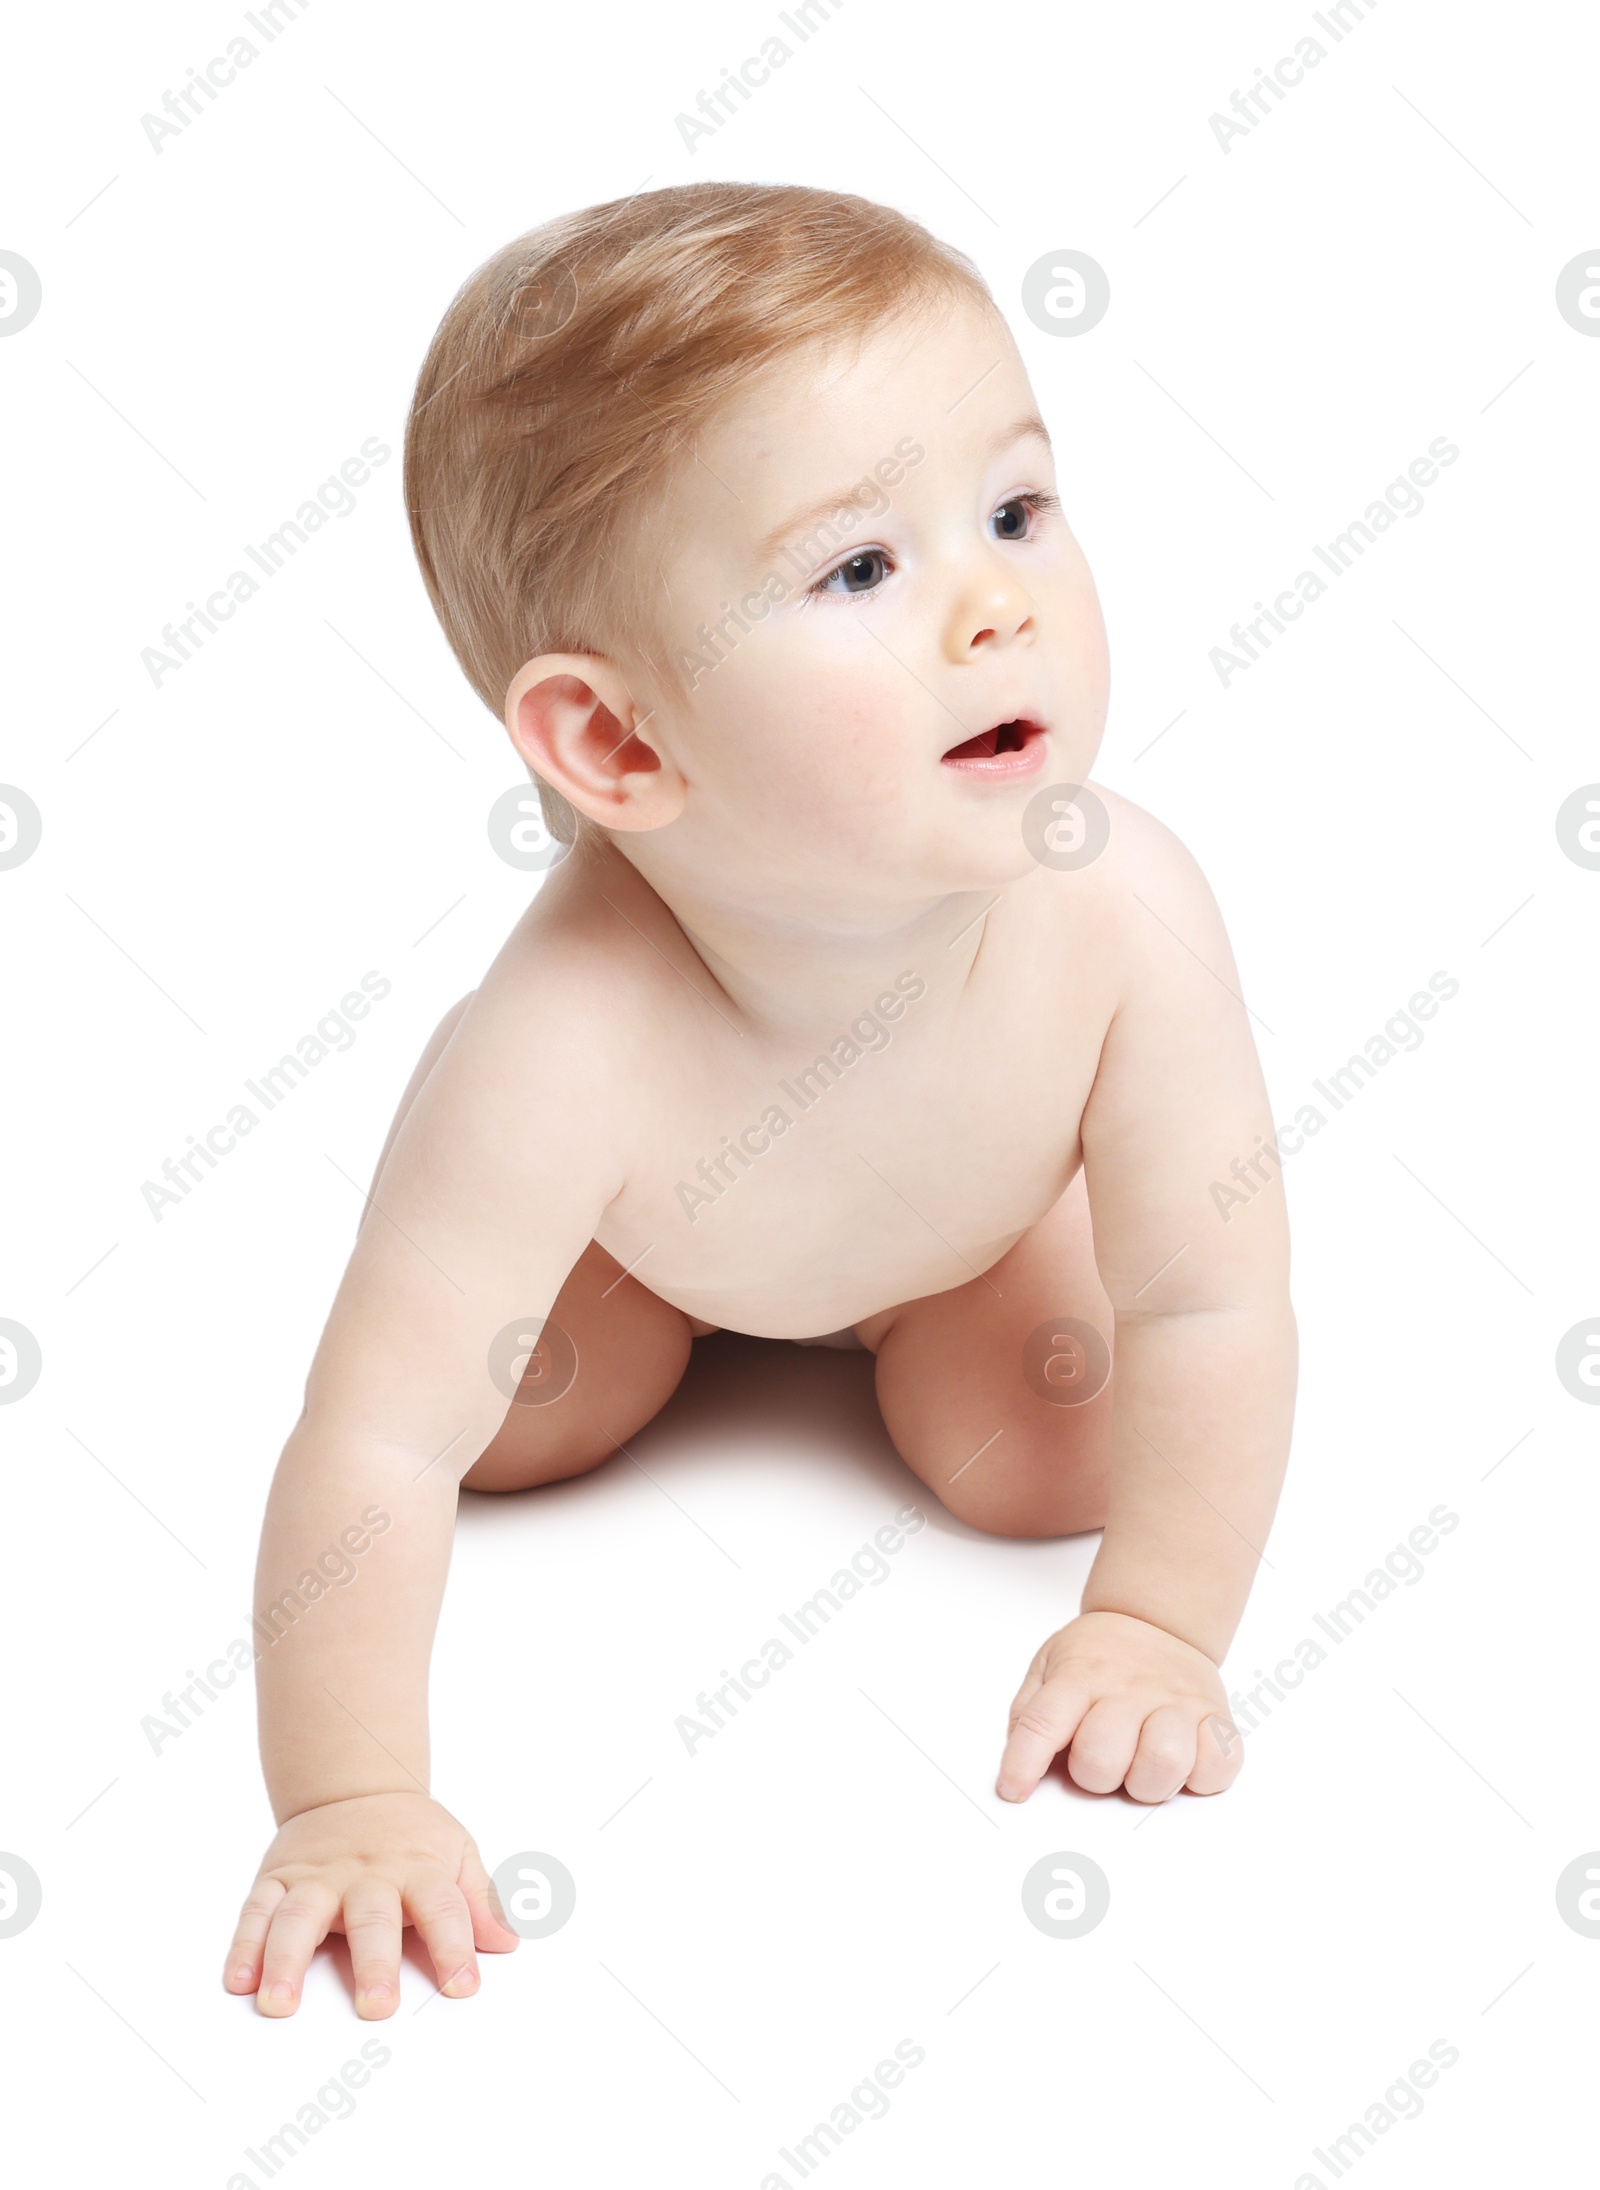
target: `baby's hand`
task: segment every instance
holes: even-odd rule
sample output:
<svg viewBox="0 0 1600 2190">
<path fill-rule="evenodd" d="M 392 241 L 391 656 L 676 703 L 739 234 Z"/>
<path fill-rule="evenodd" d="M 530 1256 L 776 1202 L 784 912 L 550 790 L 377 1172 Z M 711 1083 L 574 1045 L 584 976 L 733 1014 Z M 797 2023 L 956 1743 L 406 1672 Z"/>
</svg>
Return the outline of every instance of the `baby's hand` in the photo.
<svg viewBox="0 0 1600 2190">
<path fill-rule="evenodd" d="M 1197 1794 L 1217 1793 L 1231 1784 L 1243 1760 L 1243 1738 L 1230 1719 L 1218 1667 L 1196 1648 L 1142 1619 L 1114 1612 L 1091 1612 L 1075 1619 L 1040 1648 L 1011 1707 L 1008 1738 L 996 1787 L 1003 1799 L 1021 1802 L 1034 1790 L 1056 1754 L 1067 1749 L 1069 1774 L 1086 1791 L 1109 1794 L 1122 1785 L 1135 1800 L 1159 1804 L 1183 1788 Z"/>
<path fill-rule="evenodd" d="M 332 1929 L 344 1932 L 350 1944 L 358 2015 L 368 2019 L 388 2018 L 398 2006 L 401 1941 L 405 1923 L 414 1925 L 429 1949 L 440 1991 L 452 1998 L 475 1993 L 479 1982 L 474 1950 L 509 1952 L 519 1941 L 504 1921 L 493 1886 L 469 1834 L 444 1808 L 422 1794 L 392 1793 L 334 1801 L 291 1818 L 280 1827 L 244 1906 L 227 1960 L 225 1984 L 232 1993 L 257 1992 L 260 2012 L 274 2016 L 292 2015 L 299 2001 L 302 1979 L 316 1948 Z"/>
</svg>

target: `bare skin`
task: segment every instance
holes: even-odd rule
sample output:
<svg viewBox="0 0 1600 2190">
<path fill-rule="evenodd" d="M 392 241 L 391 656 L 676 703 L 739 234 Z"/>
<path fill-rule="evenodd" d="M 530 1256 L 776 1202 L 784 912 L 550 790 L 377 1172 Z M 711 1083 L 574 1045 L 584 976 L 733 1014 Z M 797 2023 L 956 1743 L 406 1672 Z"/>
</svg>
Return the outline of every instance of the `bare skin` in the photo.
<svg viewBox="0 0 1600 2190">
<path fill-rule="evenodd" d="M 440 1025 L 405 1094 L 270 1497 L 257 1580 L 262 1616 L 368 1506 L 390 1515 L 351 1583 L 305 1606 L 258 1663 L 265 1773 L 279 1824 L 229 1951 L 226 1982 L 274 2015 L 294 2012 L 309 1959 L 330 1929 L 348 1933 L 362 2016 L 395 2011 L 402 1926 L 415 1924 L 450 1997 L 477 1989 L 477 1953 L 513 1947 L 471 1837 L 428 1793 L 427 1672 L 460 1485 L 501 1492 L 562 1480 L 608 1459 L 672 1394 L 697 1333 L 720 1327 L 789 1339 L 851 1327 L 872 1352 L 883 1420 L 908 1466 L 964 1522 L 1009 1537 L 1105 1530 L 1079 1613 L 1043 1644 L 1013 1701 L 997 1791 L 1023 1801 L 1060 1752 L 1078 1785 L 1147 1802 L 1225 1789 L 1242 1761 L 1218 1669 L 1243 1609 L 1287 1459 L 1296 1357 L 1284 1211 L 1265 1092 L 1221 916 L 1193 859 L 1161 824 L 1098 784 L 1110 840 L 1082 866 L 1041 865 L 1021 831 L 1041 788 L 1089 782 L 1109 681 L 1094 582 L 1062 515 L 1022 365 L 1000 321 L 976 305 L 892 321 L 850 355 L 801 353 L 728 408 L 658 513 L 684 634 L 782 567 L 792 588 L 686 693 L 624 657 L 548 655 L 524 665 L 506 699 L 513 744 L 593 827 L 542 887 L 481 983 Z M 784 522 L 900 449 L 892 498 L 825 538 Z M 1086 1357 L 1056 1330 L 1075 1322 L 1102 1335 L 1116 1373 L 1077 1405 Z M 1225 1224 L 1209 1187 L 1255 1157 L 1256 1195 Z"/>
</svg>

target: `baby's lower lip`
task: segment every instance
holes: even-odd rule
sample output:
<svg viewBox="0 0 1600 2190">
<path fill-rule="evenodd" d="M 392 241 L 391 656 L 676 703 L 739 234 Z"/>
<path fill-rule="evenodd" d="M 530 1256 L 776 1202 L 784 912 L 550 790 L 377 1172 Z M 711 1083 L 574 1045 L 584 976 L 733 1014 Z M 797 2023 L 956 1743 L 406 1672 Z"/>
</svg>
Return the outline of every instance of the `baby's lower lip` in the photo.
<svg viewBox="0 0 1600 2190">
<path fill-rule="evenodd" d="M 1021 718 L 989 729 L 961 743 L 942 756 L 941 765 L 984 780 L 1011 781 L 1031 775 L 1043 765 L 1047 737 L 1041 726 Z"/>
</svg>

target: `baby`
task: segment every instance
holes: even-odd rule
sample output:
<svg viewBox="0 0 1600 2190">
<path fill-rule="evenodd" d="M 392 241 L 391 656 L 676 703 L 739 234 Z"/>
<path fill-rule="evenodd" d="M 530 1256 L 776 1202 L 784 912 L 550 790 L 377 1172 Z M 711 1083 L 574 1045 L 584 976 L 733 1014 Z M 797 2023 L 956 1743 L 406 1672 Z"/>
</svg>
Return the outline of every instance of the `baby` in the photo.
<svg viewBox="0 0 1600 2190">
<path fill-rule="evenodd" d="M 1013 1702 L 996 1791 L 1022 1802 L 1060 1754 L 1079 1787 L 1149 1803 L 1225 1789 L 1242 1760 L 1219 1673 L 1270 1524 L 1290 1440 L 1296 1341 L 1275 1134 L 1223 923 L 1195 860 L 1165 827 L 1090 777 L 1107 712 L 1108 650 L 1093 579 L 1058 501 L 1050 442 L 1008 329 L 971 263 L 893 210 L 815 189 L 711 183 L 644 194 L 553 222 L 493 257 L 454 299 L 422 369 L 409 424 L 405 472 L 414 543 L 432 600 L 459 661 L 534 776 L 556 863 L 481 983 L 442 1020 L 405 1090 L 268 1502 L 257 1584 L 264 1770 L 279 1826 L 238 1924 L 225 1981 L 273 2016 L 294 2013 L 309 1960 L 330 1929 L 347 1934 L 361 2016 L 395 2012 L 403 1926 L 416 1926 L 447 1996 L 477 1989 L 476 1953 L 514 1947 L 472 1837 L 428 1792 L 427 1674 L 460 1486 L 500 1493 L 564 1480 L 608 1461 L 670 1398 L 698 1336 L 719 1329 L 869 1350 L 884 1424 L 903 1461 L 960 1521 L 1011 1538 L 1105 1530 L 1077 1615 L 1042 1644 Z M 360 1537 L 360 1579 L 294 1616 L 319 1554 Z M 1253 1190 L 1224 1222 L 1210 1182 L 1234 1176 Z"/>
</svg>

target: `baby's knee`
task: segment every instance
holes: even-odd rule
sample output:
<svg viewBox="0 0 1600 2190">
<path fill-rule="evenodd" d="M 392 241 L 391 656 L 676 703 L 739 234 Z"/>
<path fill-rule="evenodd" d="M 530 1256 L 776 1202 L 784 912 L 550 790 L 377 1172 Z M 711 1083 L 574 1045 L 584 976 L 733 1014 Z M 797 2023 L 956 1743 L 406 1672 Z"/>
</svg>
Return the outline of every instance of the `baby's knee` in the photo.
<svg viewBox="0 0 1600 2190">
<path fill-rule="evenodd" d="M 615 1454 L 616 1444 L 591 1436 L 552 1437 L 541 1428 L 530 1430 L 517 1407 L 512 1407 L 506 1423 L 461 1480 L 465 1489 L 497 1495 L 543 1487 L 587 1473 Z"/>
<path fill-rule="evenodd" d="M 1011 1486 L 998 1486 L 989 1493 L 969 1492 L 962 1497 L 955 1486 L 937 1491 L 947 1510 L 967 1525 L 982 1532 L 1004 1538 L 1024 1540 L 1061 1537 L 1104 1528 L 1108 1501 L 1105 1487 L 1068 1483 L 1057 1486 L 1038 1486 L 1020 1490 Z"/>
<path fill-rule="evenodd" d="M 945 1470 L 918 1469 L 951 1513 L 970 1527 L 1001 1537 L 1027 1539 L 1059 1537 L 1102 1528 L 1105 1524 L 1111 1473 L 1110 1419 L 1058 1415 L 1045 1427 L 1013 1422 L 1002 1431 L 988 1450 L 982 1450 L 941 1482 Z"/>
</svg>

